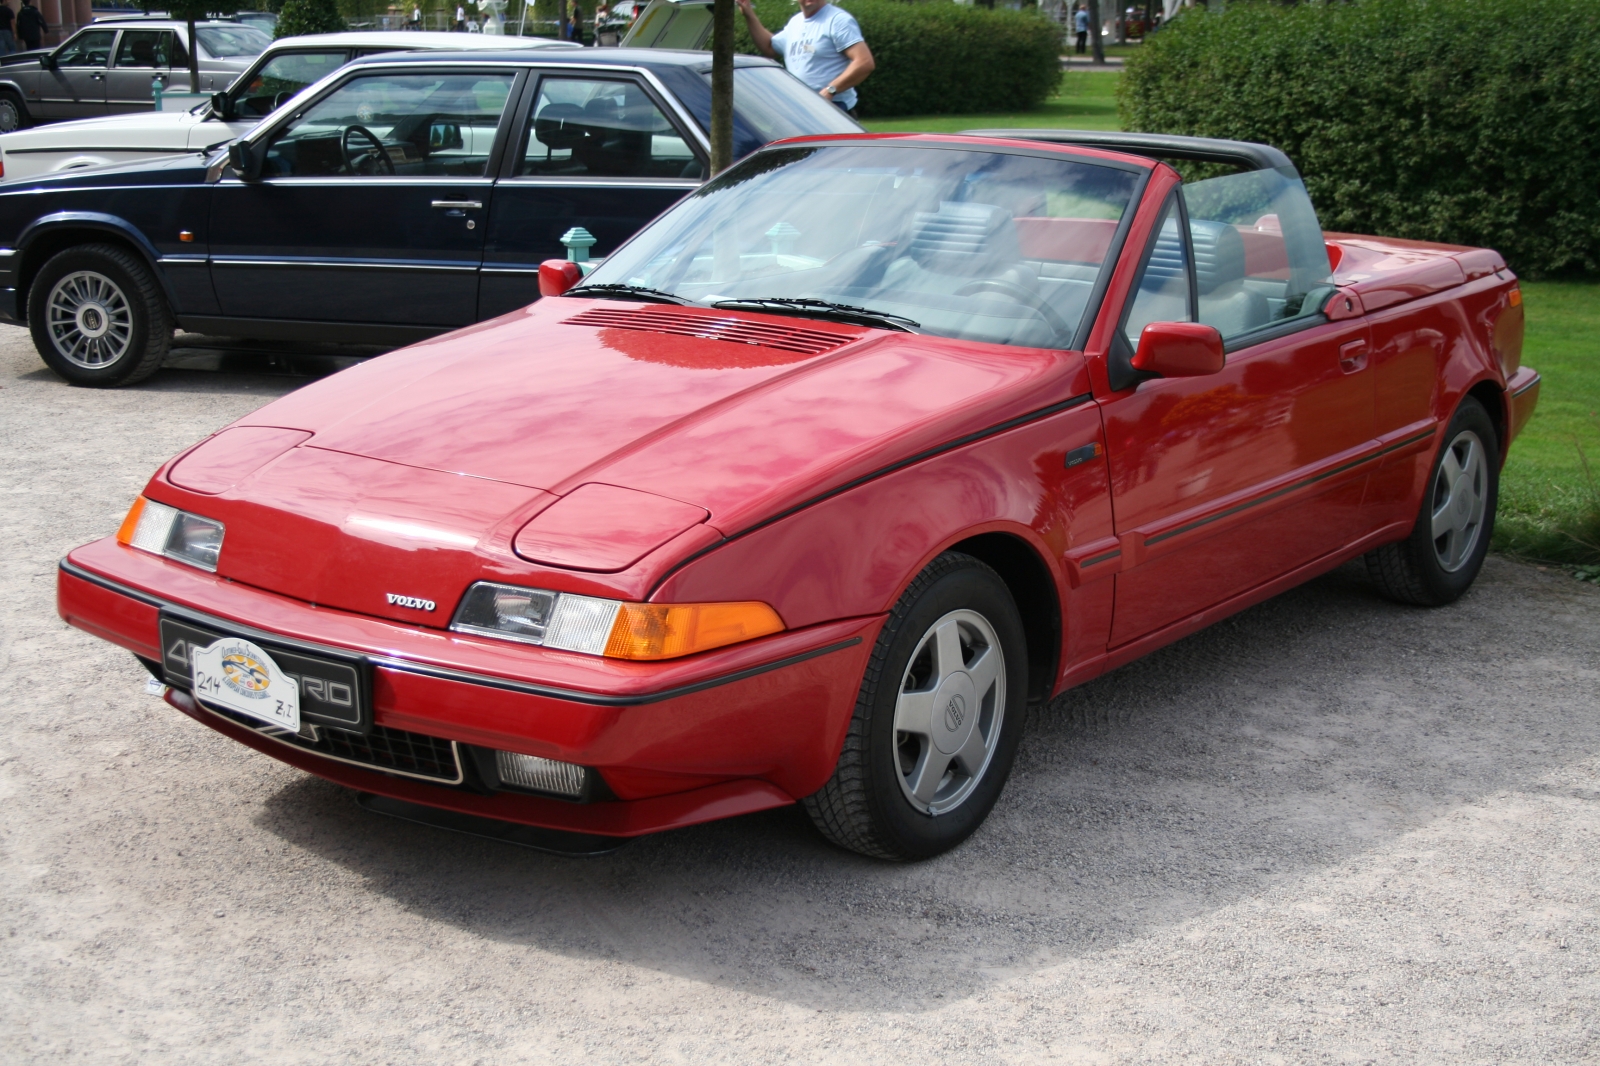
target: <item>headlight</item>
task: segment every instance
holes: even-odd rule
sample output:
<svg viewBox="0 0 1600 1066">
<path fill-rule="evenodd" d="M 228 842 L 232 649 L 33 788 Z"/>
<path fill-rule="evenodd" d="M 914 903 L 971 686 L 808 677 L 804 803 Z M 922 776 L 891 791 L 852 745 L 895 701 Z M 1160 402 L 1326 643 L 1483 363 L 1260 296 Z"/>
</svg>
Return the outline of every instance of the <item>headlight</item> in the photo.
<svg viewBox="0 0 1600 1066">
<path fill-rule="evenodd" d="M 480 581 L 467 590 L 450 629 L 554 648 L 622 659 L 653 660 L 679 657 L 783 631 L 784 625 L 772 607 L 759 602 L 664 605 L 632 603 Z"/>
<path fill-rule="evenodd" d="M 118 542 L 135 548 L 181 561 L 208 571 L 216 570 L 225 529 L 222 523 L 140 497 L 135 501 L 116 536 Z"/>
</svg>

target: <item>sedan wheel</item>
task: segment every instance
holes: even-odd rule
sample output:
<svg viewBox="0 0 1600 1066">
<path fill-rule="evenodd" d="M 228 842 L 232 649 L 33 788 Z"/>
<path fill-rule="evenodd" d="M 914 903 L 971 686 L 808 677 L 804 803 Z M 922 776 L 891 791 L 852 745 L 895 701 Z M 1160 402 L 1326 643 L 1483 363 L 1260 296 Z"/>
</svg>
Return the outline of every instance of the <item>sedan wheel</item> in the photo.
<svg viewBox="0 0 1600 1066">
<path fill-rule="evenodd" d="M 1492 534 L 1497 500 L 1499 457 L 1495 428 L 1482 404 L 1470 396 L 1461 402 L 1444 435 L 1446 443 L 1435 458 L 1414 530 L 1405 540 L 1376 549 L 1365 556 L 1370 578 L 1385 595 L 1400 602 L 1422 606 L 1440 606 L 1454 601 L 1471 586 L 1483 564 Z"/>
<path fill-rule="evenodd" d="M 141 380 L 157 370 L 170 347 L 173 330 L 171 315 L 157 283 L 142 259 L 127 249 L 106 243 L 69 248 L 48 260 L 35 278 L 28 294 L 28 322 L 36 348 L 47 366 L 73 384 L 111 388 Z"/>
<path fill-rule="evenodd" d="M 102 369 L 125 356 L 132 342 L 133 316 L 127 297 L 111 279 L 95 271 L 76 271 L 63 277 L 51 289 L 47 301 L 48 328 L 53 346 L 62 357 L 75 366 L 88 370 Z"/>
<path fill-rule="evenodd" d="M 920 573 L 891 611 L 873 651 L 839 760 L 828 784 L 803 802 L 817 828 L 834 843 L 865 854 L 896 860 L 927 858 L 956 846 L 980 826 L 1002 791 L 1020 737 L 1027 690 L 1027 648 L 1021 620 L 1007 586 L 991 568 L 969 555 L 947 551 Z"/>
<path fill-rule="evenodd" d="M 9 133 L 23 128 L 27 125 L 25 115 L 21 106 L 14 97 L 7 94 L 0 94 L 0 133 Z"/>
</svg>

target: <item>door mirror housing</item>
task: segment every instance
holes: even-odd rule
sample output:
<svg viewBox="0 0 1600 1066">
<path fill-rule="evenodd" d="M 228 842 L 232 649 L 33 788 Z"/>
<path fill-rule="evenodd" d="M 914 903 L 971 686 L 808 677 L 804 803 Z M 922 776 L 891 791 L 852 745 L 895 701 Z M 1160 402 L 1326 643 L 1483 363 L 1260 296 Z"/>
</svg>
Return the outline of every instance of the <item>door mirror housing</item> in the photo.
<svg viewBox="0 0 1600 1066">
<path fill-rule="evenodd" d="M 39 63 L 42 70 L 56 70 L 58 66 L 57 58 L 53 52 L 44 54 L 39 59 Z"/>
<path fill-rule="evenodd" d="M 538 272 L 540 296 L 560 296 L 578 284 L 584 277 L 582 269 L 576 262 L 560 259 L 551 259 L 541 262 Z"/>
<path fill-rule="evenodd" d="M 1148 324 L 1141 333 L 1138 348 L 1131 361 L 1132 368 L 1142 373 L 1165 377 L 1183 377 L 1202 376 L 1220 372 L 1225 366 L 1224 345 L 1219 331 L 1213 327 L 1199 323 L 1181 322 L 1157 322 Z"/>
<path fill-rule="evenodd" d="M 241 180 L 254 180 L 258 175 L 258 158 L 250 145 L 242 140 L 236 140 L 228 144 L 227 150 L 229 163 Z"/>
<path fill-rule="evenodd" d="M 213 93 L 210 101 L 213 114 L 224 120 L 229 120 L 235 117 L 231 99 L 225 92 Z"/>
</svg>

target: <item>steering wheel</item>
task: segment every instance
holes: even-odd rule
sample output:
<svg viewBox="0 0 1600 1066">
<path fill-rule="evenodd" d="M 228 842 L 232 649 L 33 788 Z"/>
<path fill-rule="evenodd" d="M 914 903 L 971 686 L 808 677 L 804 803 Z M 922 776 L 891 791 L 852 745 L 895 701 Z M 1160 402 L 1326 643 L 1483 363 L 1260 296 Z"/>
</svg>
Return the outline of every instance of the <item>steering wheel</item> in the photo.
<svg viewBox="0 0 1600 1066">
<path fill-rule="evenodd" d="M 354 124 L 345 128 L 340 137 L 340 150 L 346 168 L 353 174 L 361 174 L 360 165 L 368 160 L 376 160 L 379 172 L 392 176 L 396 173 L 393 161 L 388 155 L 381 140 L 366 127 Z M 351 143 L 353 135 L 358 135 L 368 141 L 373 147 L 366 150 L 358 157 L 352 151 Z"/>
<path fill-rule="evenodd" d="M 996 279 L 989 279 L 971 283 L 958 290 L 955 295 L 963 296 L 985 291 L 993 291 L 1009 296 L 1037 311 L 1058 335 L 1070 338 L 1074 331 L 1040 295 L 1014 283 Z"/>
</svg>

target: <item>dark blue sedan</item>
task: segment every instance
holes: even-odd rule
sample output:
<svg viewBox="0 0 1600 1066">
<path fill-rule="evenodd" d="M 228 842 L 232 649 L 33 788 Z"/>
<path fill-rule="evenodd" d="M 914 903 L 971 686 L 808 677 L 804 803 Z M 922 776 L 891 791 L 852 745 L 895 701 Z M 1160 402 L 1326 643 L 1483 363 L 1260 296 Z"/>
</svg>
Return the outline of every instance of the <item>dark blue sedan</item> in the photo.
<svg viewBox="0 0 1600 1066">
<path fill-rule="evenodd" d="M 28 325 L 44 362 L 72 383 L 110 387 L 138 381 L 159 368 L 175 328 L 236 337 L 401 344 L 502 314 L 537 299 L 537 264 L 566 254 L 561 236 L 574 226 L 588 230 L 603 256 L 700 183 L 707 174 L 710 58 L 706 53 L 609 49 L 552 53 L 382 55 L 351 64 L 302 93 L 225 152 L 0 183 L 0 319 Z M 858 125 L 770 61 L 740 56 L 735 71 L 735 155 L 783 137 L 859 131 Z"/>
</svg>

